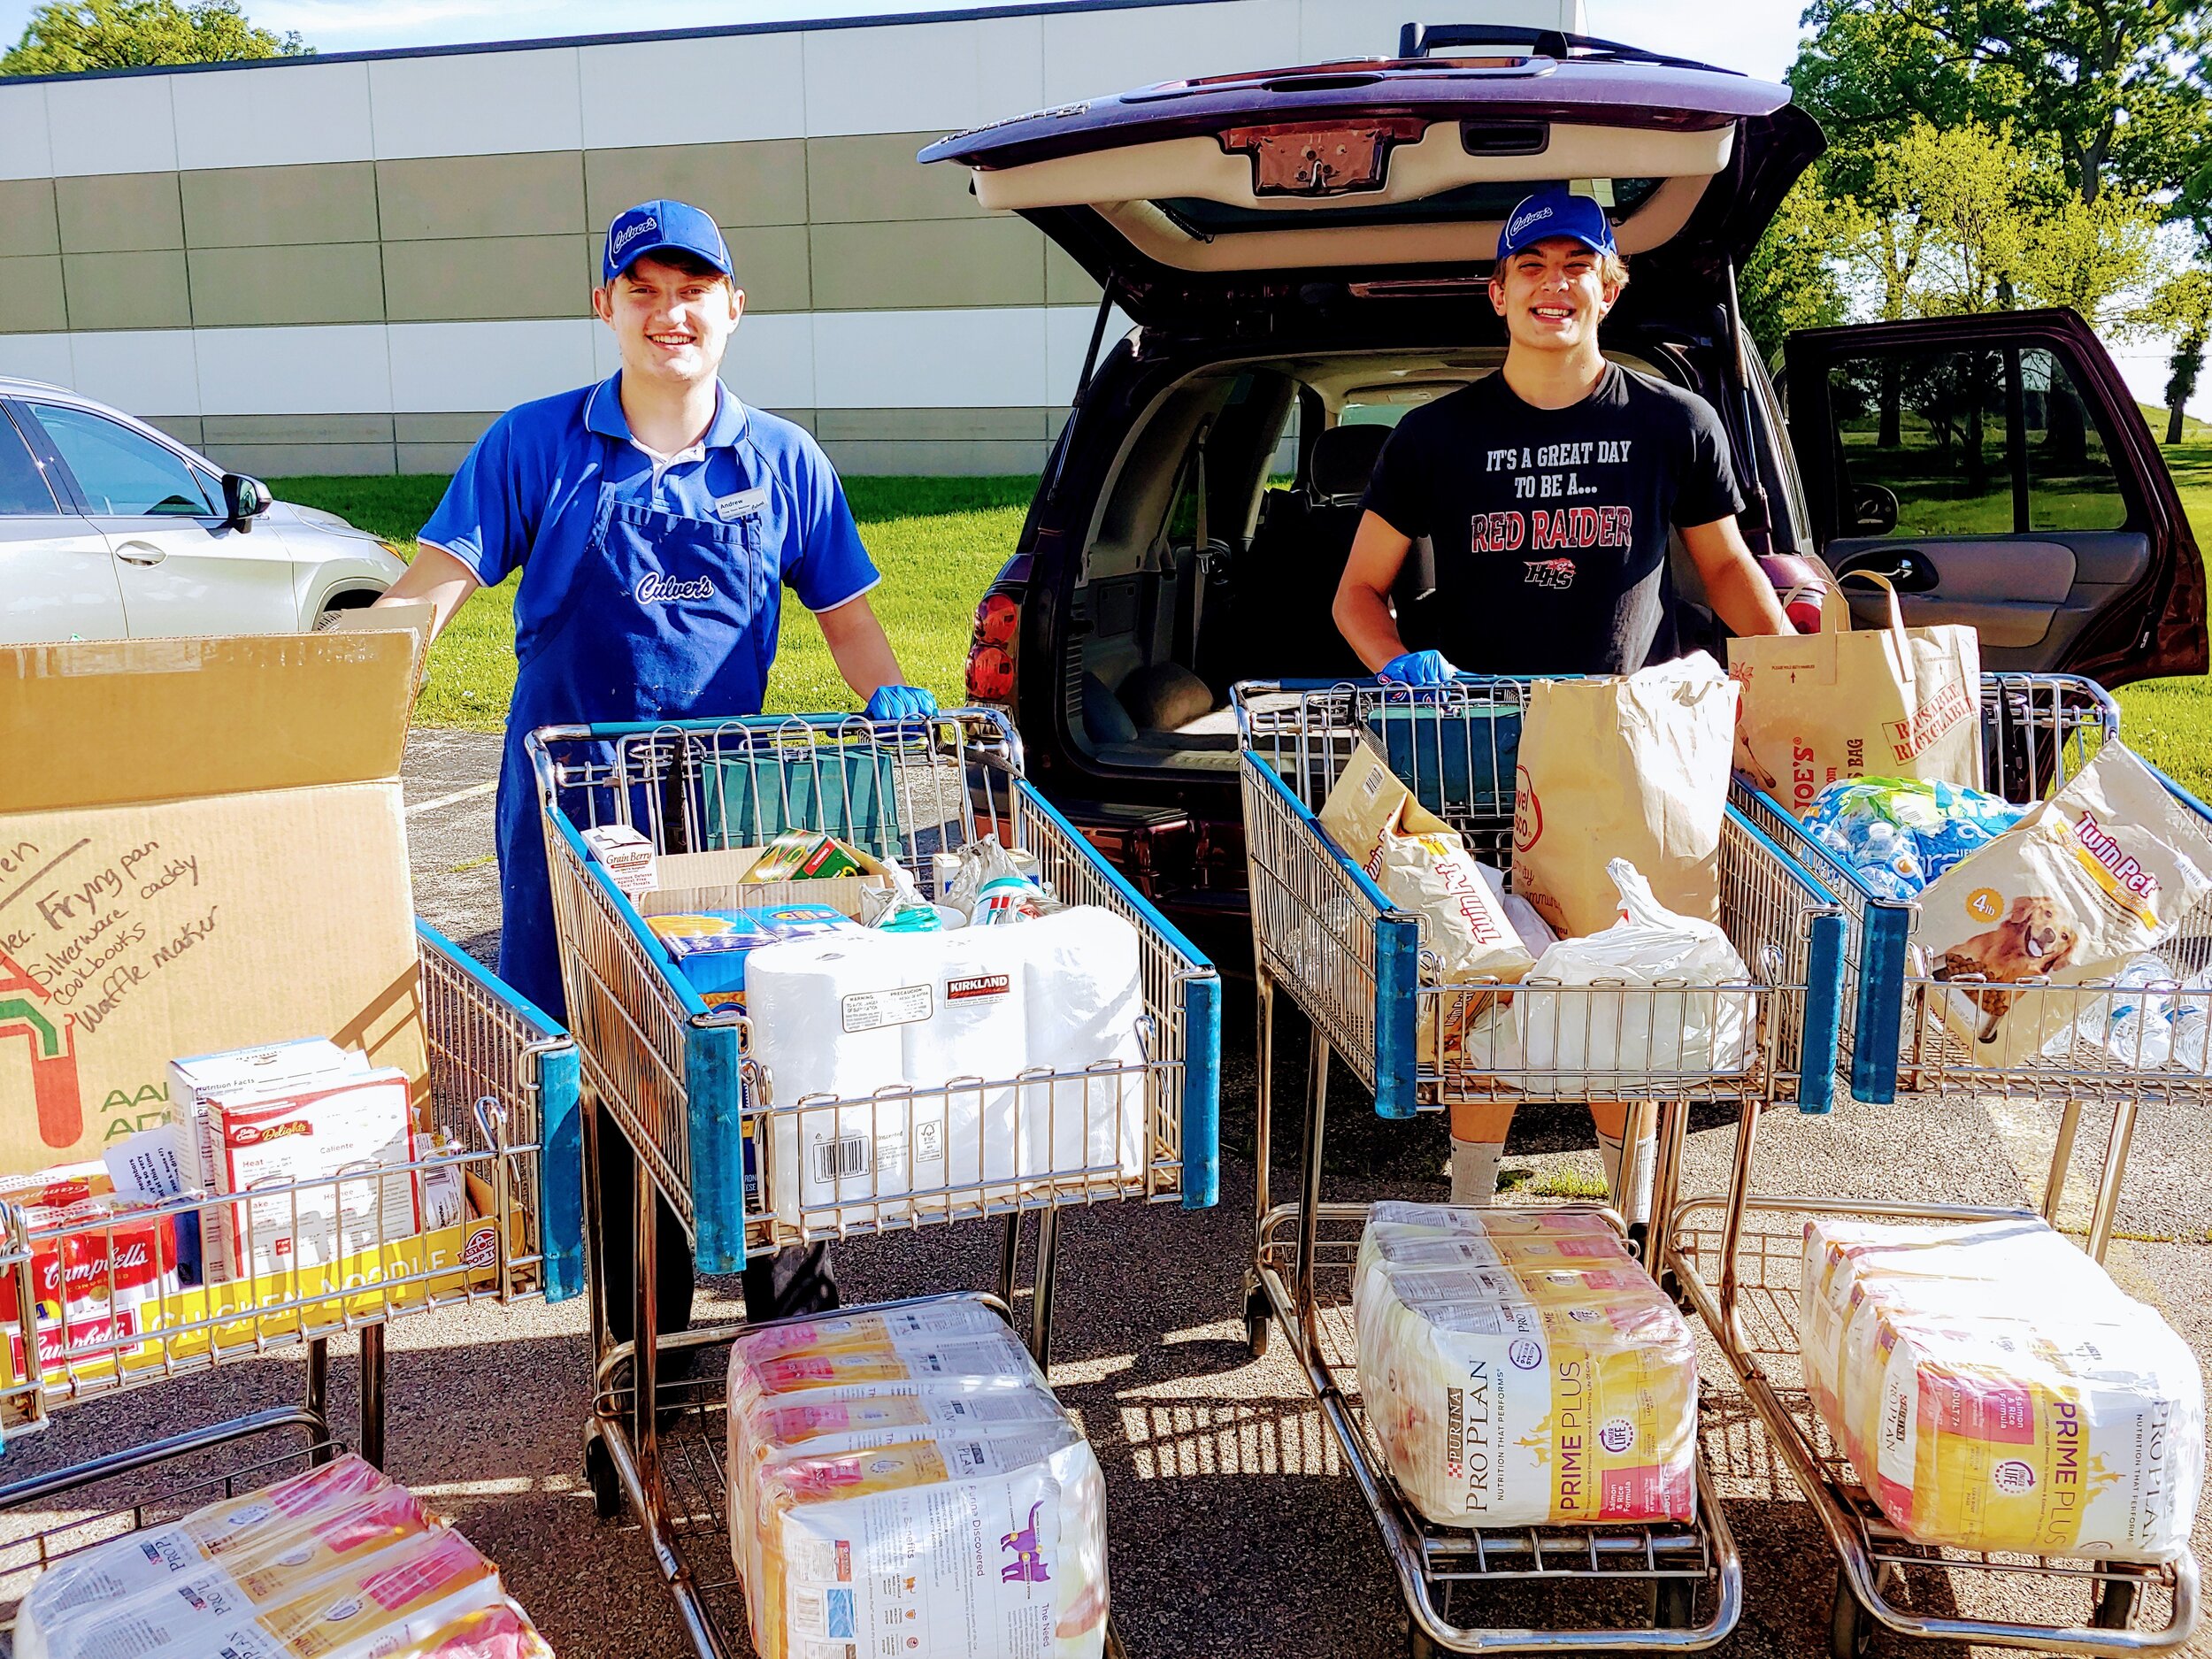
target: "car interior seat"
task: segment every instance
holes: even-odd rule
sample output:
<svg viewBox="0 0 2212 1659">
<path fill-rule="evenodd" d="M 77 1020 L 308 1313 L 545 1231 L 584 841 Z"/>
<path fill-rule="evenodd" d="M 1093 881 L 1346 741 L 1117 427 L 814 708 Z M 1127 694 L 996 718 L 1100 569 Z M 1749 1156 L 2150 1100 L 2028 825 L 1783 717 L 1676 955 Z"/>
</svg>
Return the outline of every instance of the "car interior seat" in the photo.
<svg viewBox="0 0 2212 1659">
<path fill-rule="evenodd" d="M 1333 426 L 1316 435 L 1307 461 L 1307 476 L 1293 489 L 1269 491 L 1252 541 L 1235 566 L 1234 611 L 1241 641 L 1240 677 L 1278 680 L 1363 676 L 1366 668 L 1338 631 L 1331 611 L 1361 517 L 1361 499 L 1391 428 L 1377 424 Z"/>
</svg>

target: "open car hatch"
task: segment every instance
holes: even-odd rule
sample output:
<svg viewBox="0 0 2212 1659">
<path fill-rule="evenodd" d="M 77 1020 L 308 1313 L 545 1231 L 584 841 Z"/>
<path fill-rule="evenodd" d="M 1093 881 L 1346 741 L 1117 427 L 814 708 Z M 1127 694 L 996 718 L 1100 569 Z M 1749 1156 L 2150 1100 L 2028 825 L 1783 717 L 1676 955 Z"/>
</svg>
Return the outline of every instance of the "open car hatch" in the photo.
<svg viewBox="0 0 2212 1659">
<path fill-rule="evenodd" d="M 1593 194 L 1612 214 L 1623 253 L 1710 275 L 1720 263 L 1741 264 L 1793 179 L 1824 146 L 1818 130 L 1780 86 L 1585 37 L 1488 27 L 1450 31 L 1449 55 L 1354 60 L 1164 83 L 1016 118 L 933 143 L 919 159 L 968 165 L 981 205 L 1022 213 L 1056 239 L 1139 321 L 1159 326 L 1197 312 L 1289 298 L 1313 281 L 1412 287 L 1486 274 L 1504 217 L 1520 197 L 1548 181 Z"/>
</svg>

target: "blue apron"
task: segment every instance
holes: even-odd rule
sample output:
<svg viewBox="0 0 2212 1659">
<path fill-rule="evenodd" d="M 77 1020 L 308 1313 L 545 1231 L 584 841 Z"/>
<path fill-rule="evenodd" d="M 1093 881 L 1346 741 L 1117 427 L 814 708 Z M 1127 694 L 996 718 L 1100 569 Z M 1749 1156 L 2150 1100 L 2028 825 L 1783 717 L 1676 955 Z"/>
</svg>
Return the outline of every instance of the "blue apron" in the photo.
<svg viewBox="0 0 2212 1659">
<path fill-rule="evenodd" d="M 549 596 L 518 662 L 497 795 L 497 841 L 503 915 L 499 976 L 557 1019 L 565 1013 L 536 782 L 522 747 L 525 736 L 538 726 L 729 717 L 758 713 L 775 645 L 780 582 L 775 564 L 762 556 L 760 512 L 731 522 L 687 517 L 647 502 L 618 500 L 615 484 L 601 481 L 588 544 L 567 572 L 566 590 Z M 611 472 L 616 446 L 602 438 L 602 480 Z"/>
</svg>

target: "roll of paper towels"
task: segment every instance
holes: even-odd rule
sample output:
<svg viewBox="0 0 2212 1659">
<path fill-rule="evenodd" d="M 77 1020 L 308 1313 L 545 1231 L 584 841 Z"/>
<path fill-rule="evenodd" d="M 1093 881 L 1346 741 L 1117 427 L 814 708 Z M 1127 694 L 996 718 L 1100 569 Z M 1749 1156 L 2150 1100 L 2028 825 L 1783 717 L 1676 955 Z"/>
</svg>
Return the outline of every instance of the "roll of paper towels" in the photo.
<svg viewBox="0 0 2212 1659">
<path fill-rule="evenodd" d="M 805 1210 L 811 1225 L 865 1225 L 875 1201 L 941 1184 L 926 1166 L 917 1182 L 913 1155 L 918 1141 L 942 1141 L 942 1106 L 922 1107 L 907 1093 L 902 1031 L 907 1020 L 926 1017 L 933 996 L 929 965 L 899 947 L 933 936 L 833 936 L 766 946 L 749 954 L 745 992 L 753 1050 L 770 1118 L 769 1191 L 773 1212 L 787 1225 L 798 1225 Z M 904 1215 L 902 1202 L 880 1218 Z M 849 1206 L 831 1215 L 818 1213 L 831 1206 Z"/>
<path fill-rule="evenodd" d="M 1029 1065 L 1066 1074 L 1101 1065 L 1134 1065 L 1143 1059 L 1138 1028 L 1143 1008 L 1138 933 L 1125 919 L 1101 907 L 1083 905 L 1002 931 L 1018 936 L 1025 949 L 1027 992 L 1025 1044 Z M 1110 1172 L 1118 1180 L 1140 1177 L 1146 1159 L 1146 1073 L 1132 1071 L 1082 1079 L 1025 1083 L 1019 1090 L 1022 1175 Z"/>
<path fill-rule="evenodd" d="M 944 1125 L 941 1174 L 929 1184 L 970 1194 L 981 1187 L 988 1202 L 1011 1196 L 1011 1187 L 997 1186 L 1015 1176 L 1015 1103 L 1012 1079 L 1027 1064 L 1025 949 L 1015 926 L 916 936 L 916 943 L 928 945 L 933 972 L 934 1006 L 929 1017 L 902 1025 L 905 1074 L 917 1087 L 944 1090 L 940 1107 Z"/>
</svg>

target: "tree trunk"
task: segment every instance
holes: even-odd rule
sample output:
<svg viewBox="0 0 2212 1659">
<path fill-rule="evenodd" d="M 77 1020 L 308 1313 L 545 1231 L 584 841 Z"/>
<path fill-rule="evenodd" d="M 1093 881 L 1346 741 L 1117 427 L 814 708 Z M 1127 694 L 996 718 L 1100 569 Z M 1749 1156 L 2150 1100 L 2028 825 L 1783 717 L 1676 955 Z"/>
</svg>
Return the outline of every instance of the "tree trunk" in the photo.
<svg viewBox="0 0 2212 1659">
<path fill-rule="evenodd" d="M 2170 447 L 2182 442 L 2185 404 L 2194 390 L 2200 371 L 2207 342 L 2206 332 L 2193 330 L 2177 339 L 2170 364 L 2170 378 L 2167 392 L 2169 412 L 2167 443 Z"/>
<path fill-rule="evenodd" d="M 1896 449 L 1901 443 L 1901 377 L 1900 363 L 1893 356 L 1881 358 L 1878 424 L 1877 447 L 1885 449 Z"/>
</svg>

